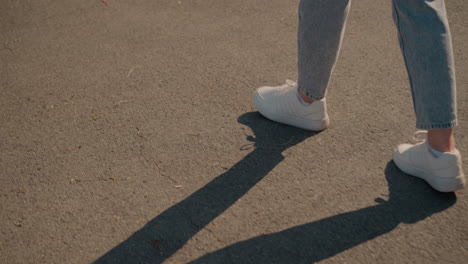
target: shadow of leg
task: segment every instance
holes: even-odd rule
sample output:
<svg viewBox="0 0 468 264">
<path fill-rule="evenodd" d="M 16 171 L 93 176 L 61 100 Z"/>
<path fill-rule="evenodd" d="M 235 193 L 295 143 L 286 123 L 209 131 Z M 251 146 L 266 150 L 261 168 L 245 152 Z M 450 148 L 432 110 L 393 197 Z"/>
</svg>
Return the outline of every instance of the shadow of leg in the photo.
<svg viewBox="0 0 468 264">
<path fill-rule="evenodd" d="M 377 205 L 323 219 L 318 221 L 290 228 L 276 233 L 260 236 L 244 241 L 239 242 L 215 252 L 210 253 L 191 263 L 310 263 L 328 258 L 362 243 L 373 239 L 392 230 L 401 222 L 412 223 L 422 220 L 431 215 L 449 208 L 457 201 L 453 193 L 445 194 L 434 191 L 422 181 L 408 176 L 398 170 L 391 161 L 386 167 L 385 174 L 389 187 L 389 200 Z"/>
<path fill-rule="evenodd" d="M 203 187 L 179 203 L 171 207 L 149 222 L 140 230 L 98 259 L 93 263 L 107 263 L 111 264 L 122 263 L 128 264 L 137 263 L 160 263 L 172 255 L 199 231 L 228 208 L 247 192 L 279 163 L 283 160 L 282 151 L 306 139 L 315 134 L 294 128 L 276 124 L 261 117 L 256 113 L 248 113 L 239 117 L 239 123 L 249 126 L 255 134 L 255 149 L 243 159 L 226 172 L 220 175 Z"/>
</svg>

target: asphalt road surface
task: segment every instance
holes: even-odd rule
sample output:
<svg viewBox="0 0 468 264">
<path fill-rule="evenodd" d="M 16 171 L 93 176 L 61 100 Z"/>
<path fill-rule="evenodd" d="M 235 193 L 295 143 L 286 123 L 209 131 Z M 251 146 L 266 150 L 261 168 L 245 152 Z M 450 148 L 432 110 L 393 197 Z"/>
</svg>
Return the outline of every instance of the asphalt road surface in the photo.
<svg viewBox="0 0 468 264">
<path fill-rule="evenodd" d="M 254 110 L 251 93 L 261 85 L 280 85 L 287 79 L 296 80 L 296 34 L 298 1 L 268 0 L 173 0 L 107 1 L 2 0 L 0 6 L 0 263 L 129 263 L 442 263 L 465 263 L 468 256 L 468 191 L 442 194 L 432 190 L 426 183 L 400 172 L 392 162 L 392 152 L 397 144 L 411 141 L 415 122 L 407 77 L 391 15 L 391 1 L 355 0 L 352 5 L 342 49 L 327 95 L 332 127 L 320 133 L 312 133 L 267 121 Z M 447 9 L 452 31 L 456 59 L 460 126 L 456 131 L 458 147 L 468 165 L 468 0 L 447 0 Z"/>
</svg>

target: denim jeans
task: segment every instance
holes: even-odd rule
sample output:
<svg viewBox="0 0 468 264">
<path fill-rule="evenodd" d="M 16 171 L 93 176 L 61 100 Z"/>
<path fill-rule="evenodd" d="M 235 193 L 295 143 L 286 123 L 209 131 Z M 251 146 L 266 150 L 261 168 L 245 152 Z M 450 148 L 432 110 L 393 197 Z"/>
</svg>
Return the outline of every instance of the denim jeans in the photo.
<svg viewBox="0 0 468 264">
<path fill-rule="evenodd" d="M 393 17 L 398 30 L 398 35 L 409 78 L 416 118 L 416 127 L 420 129 L 437 129 L 450 128 L 457 125 L 456 108 L 456 89 L 454 63 L 451 39 L 446 13 L 444 0 L 393 0 Z M 311 98 L 319 100 L 325 97 L 331 74 L 337 59 L 342 40 L 351 0 L 301 0 L 299 7 L 298 47 L 298 89 Z"/>
</svg>

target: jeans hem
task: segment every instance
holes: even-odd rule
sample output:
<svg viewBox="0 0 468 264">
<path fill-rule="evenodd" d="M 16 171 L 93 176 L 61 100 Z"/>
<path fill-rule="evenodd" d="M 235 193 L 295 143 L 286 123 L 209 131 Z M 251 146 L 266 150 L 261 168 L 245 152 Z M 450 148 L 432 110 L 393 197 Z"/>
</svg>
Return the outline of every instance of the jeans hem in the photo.
<svg viewBox="0 0 468 264">
<path fill-rule="evenodd" d="M 324 96 L 315 96 L 311 94 L 307 91 L 298 86 L 298 91 L 302 92 L 303 93 L 308 97 L 313 100 L 317 100 L 317 101 L 321 100 L 326 97 Z"/>
<path fill-rule="evenodd" d="M 440 129 L 444 129 L 453 128 L 457 126 L 458 126 L 458 122 L 456 120 L 446 123 L 423 123 L 417 122 L 416 124 L 416 128 L 419 129 L 427 130 Z"/>
</svg>

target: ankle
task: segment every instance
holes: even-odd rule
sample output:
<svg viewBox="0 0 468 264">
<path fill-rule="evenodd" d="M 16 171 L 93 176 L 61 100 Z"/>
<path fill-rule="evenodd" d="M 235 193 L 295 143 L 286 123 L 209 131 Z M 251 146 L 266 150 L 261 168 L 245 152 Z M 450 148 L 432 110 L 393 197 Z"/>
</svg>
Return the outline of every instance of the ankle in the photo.
<svg viewBox="0 0 468 264">
<path fill-rule="evenodd" d="M 298 92 L 301 98 L 304 102 L 309 103 L 309 104 L 314 102 L 314 100 L 306 96 L 302 91 L 298 90 Z"/>
<path fill-rule="evenodd" d="M 456 149 L 455 144 L 455 139 L 453 133 L 453 129 L 449 128 L 450 129 L 441 129 L 429 130 L 428 133 L 428 145 L 435 150 L 442 152 L 451 152 L 455 150 Z"/>
</svg>

